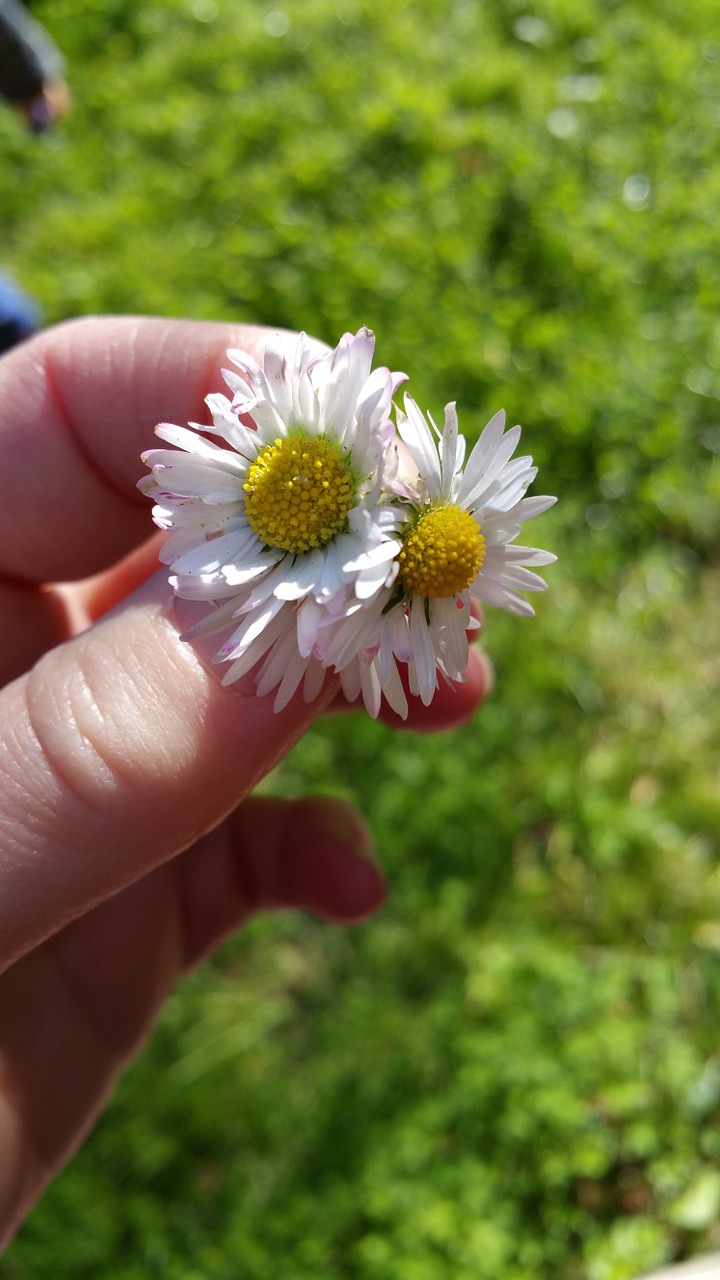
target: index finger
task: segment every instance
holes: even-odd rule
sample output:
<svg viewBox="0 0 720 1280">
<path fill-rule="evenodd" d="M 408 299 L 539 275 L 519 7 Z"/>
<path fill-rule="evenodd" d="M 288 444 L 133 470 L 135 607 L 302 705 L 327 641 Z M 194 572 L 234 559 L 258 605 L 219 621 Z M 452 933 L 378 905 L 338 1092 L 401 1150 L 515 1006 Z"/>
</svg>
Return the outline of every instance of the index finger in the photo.
<svg viewBox="0 0 720 1280">
<path fill-rule="evenodd" d="M 259 327 L 137 317 L 103 317 L 69 322 L 44 332 L 0 359 L 0 575 L 31 583 L 75 579 L 93 574 L 120 558 L 147 537 L 150 529 L 147 502 L 137 491 L 141 452 L 154 442 L 153 427 L 160 420 L 209 422 L 203 398 L 223 385 L 220 372 L 227 347 L 237 346 L 259 356 L 265 345 L 266 331 Z"/>
</svg>

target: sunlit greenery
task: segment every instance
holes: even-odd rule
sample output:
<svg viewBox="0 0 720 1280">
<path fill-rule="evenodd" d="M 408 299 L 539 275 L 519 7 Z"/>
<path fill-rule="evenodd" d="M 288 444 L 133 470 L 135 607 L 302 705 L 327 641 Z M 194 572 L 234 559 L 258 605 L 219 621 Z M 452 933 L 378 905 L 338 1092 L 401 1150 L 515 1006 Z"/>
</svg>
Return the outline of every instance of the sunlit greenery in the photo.
<svg viewBox="0 0 720 1280">
<path fill-rule="evenodd" d="M 410 370 L 416 397 L 436 415 L 453 398 L 469 437 L 503 404 L 561 502 L 532 532 L 561 557 L 533 622 L 487 610 L 486 643 L 498 673 L 495 694 L 471 728 L 436 738 L 394 734 L 359 717 L 315 728 L 267 785 L 291 795 L 322 789 L 354 799 L 371 819 L 390 884 L 388 905 L 374 921 L 347 933 L 290 915 L 259 920 L 183 987 L 90 1141 L 36 1211 L 3 1263 L 9 1280 L 320 1280 L 629 1280 L 663 1261 L 720 1246 L 720 780 L 718 547 L 720 539 L 720 271 L 718 267 L 720 64 L 716 6 L 708 0 L 535 0 L 395 0 L 45 0 L 34 7 L 65 50 L 76 107 L 63 129 L 34 140 L 7 109 L 0 117 L 2 260 L 43 301 L 48 319 L 114 310 L 252 320 L 308 330 L 329 341 L 365 322 L 377 332 L 380 362 Z"/>
</svg>

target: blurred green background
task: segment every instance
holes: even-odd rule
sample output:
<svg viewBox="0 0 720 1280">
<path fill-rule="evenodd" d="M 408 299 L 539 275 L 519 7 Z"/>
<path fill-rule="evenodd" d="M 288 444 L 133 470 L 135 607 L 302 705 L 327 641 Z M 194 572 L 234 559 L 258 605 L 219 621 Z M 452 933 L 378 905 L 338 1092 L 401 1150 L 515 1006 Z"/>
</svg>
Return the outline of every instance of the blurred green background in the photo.
<svg viewBox="0 0 720 1280">
<path fill-rule="evenodd" d="M 531 538 L 560 555 L 531 622 L 488 609 L 485 642 L 497 669 L 497 691 L 470 728 L 434 738 L 394 734 L 359 717 L 315 728 L 267 785 L 290 796 L 321 789 L 354 800 L 371 819 L 391 890 L 377 919 L 346 933 L 294 915 L 260 919 L 182 987 L 89 1143 L 45 1198 L 3 1261 L 8 1280 L 245 1280 L 628 1280 L 660 1262 L 720 1246 L 720 923 L 719 820 L 720 270 L 720 30 L 711 0 L 455 0 L 48 0 L 33 7 L 66 53 L 75 109 L 60 129 L 34 140 L 8 108 L 0 113 L 1 257 L 54 320 L 99 310 L 261 321 L 307 330 L 331 342 L 364 322 L 377 332 L 379 362 L 410 371 L 415 397 L 436 416 L 451 398 L 471 439 L 502 404 L 542 468 L 537 490 L 561 496 Z"/>
</svg>

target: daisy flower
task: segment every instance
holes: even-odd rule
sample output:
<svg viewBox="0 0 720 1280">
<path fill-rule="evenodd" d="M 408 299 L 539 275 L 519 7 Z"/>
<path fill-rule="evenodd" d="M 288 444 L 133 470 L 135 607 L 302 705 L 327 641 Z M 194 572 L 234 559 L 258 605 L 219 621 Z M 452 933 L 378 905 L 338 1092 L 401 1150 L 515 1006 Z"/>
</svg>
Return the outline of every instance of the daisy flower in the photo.
<svg viewBox="0 0 720 1280">
<path fill-rule="evenodd" d="M 233 397 L 217 394 L 207 397 L 213 425 L 161 423 L 155 432 L 175 449 L 153 449 L 142 457 L 152 472 L 138 486 L 155 500 L 153 518 L 169 535 L 160 557 L 171 568 L 170 581 L 178 597 L 207 603 L 211 611 L 184 638 L 226 633 L 214 660 L 228 664 L 223 683 L 233 682 L 264 658 L 258 692 L 280 687 L 278 706 L 284 704 L 303 680 L 307 698 L 319 690 L 331 627 L 357 612 L 397 576 L 400 544 L 395 532 L 397 516 L 381 499 L 394 481 L 397 462 L 391 417 L 392 397 L 405 376 L 382 367 L 371 372 L 375 336 L 364 327 L 356 335 L 345 334 L 333 351 L 320 355 L 302 334 L 293 345 L 270 340 L 261 366 L 247 353 L 231 349 L 227 354 L 235 369 L 222 373 Z M 221 445 L 205 437 L 219 436 Z"/>
<path fill-rule="evenodd" d="M 443 432 L 425 418 L 412 398 L 405 396 L 405 413 L 398 411 L 398 432 L 411 460 L 412 475 L 395 477 L 394 490 L 401 518 L 396 530 L 401 541 L 395 581 L 371 601 L 359 620 L 345 619 L 336 627 L 325 660 L 344 670 L 343 684 L 348 696 L 362 696 L 371 713 L 377 714 L 381 691 L 402 716 L 408 712 L 396 663 L 407 663 L 410 692 L 429 704 L 438 685 L 438 673 L 452 681 L 462 681 L 468 660 L 468 632 L 478 625 L 472 614 L 472 602 L 493 604 L 524 616 L 535 612 L 520 593 L 546 590 L 546 583 L 532 570 L 556 561 L 551 553 L 515 544 L 524 522 L 553 505 L 555 497 L 524 497 L 537 472 L 530 457 L 511 458 L 522 434 L 519 425 L 504 432 L 505 413 L 497 413 L 485 428 L 465 464 L 465 439 L 459 434 L 455 403 L 446 406 Z M 361 646 L 357 646 L 358 625 L 364 631 Z"/>
</svg>

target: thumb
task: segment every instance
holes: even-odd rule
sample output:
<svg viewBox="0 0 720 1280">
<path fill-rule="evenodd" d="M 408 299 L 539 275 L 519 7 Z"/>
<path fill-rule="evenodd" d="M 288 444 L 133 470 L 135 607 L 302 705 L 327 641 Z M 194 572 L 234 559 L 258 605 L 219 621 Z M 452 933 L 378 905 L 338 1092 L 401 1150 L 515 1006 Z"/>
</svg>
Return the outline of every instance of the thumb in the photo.
<svg viewBox="0 0 720 1280">
<path fill-rule="evenodd" d="M 189 644 L 180 641 L 171 590 L 163 574 L 156 576 L 94 627 L 44 656 L 32 671 L 0 693 L 0 720 L 6 727 L 0 747 L 0 970 L 72 919 L 193 843 L 225 817 L 297 740 L 334 692 L 334 684 L 310 707 L 297 695 L 281 714 L 274 713 L 272 699 L 256 697 L 251 679 L 225 688 Z"/>
</svg>

